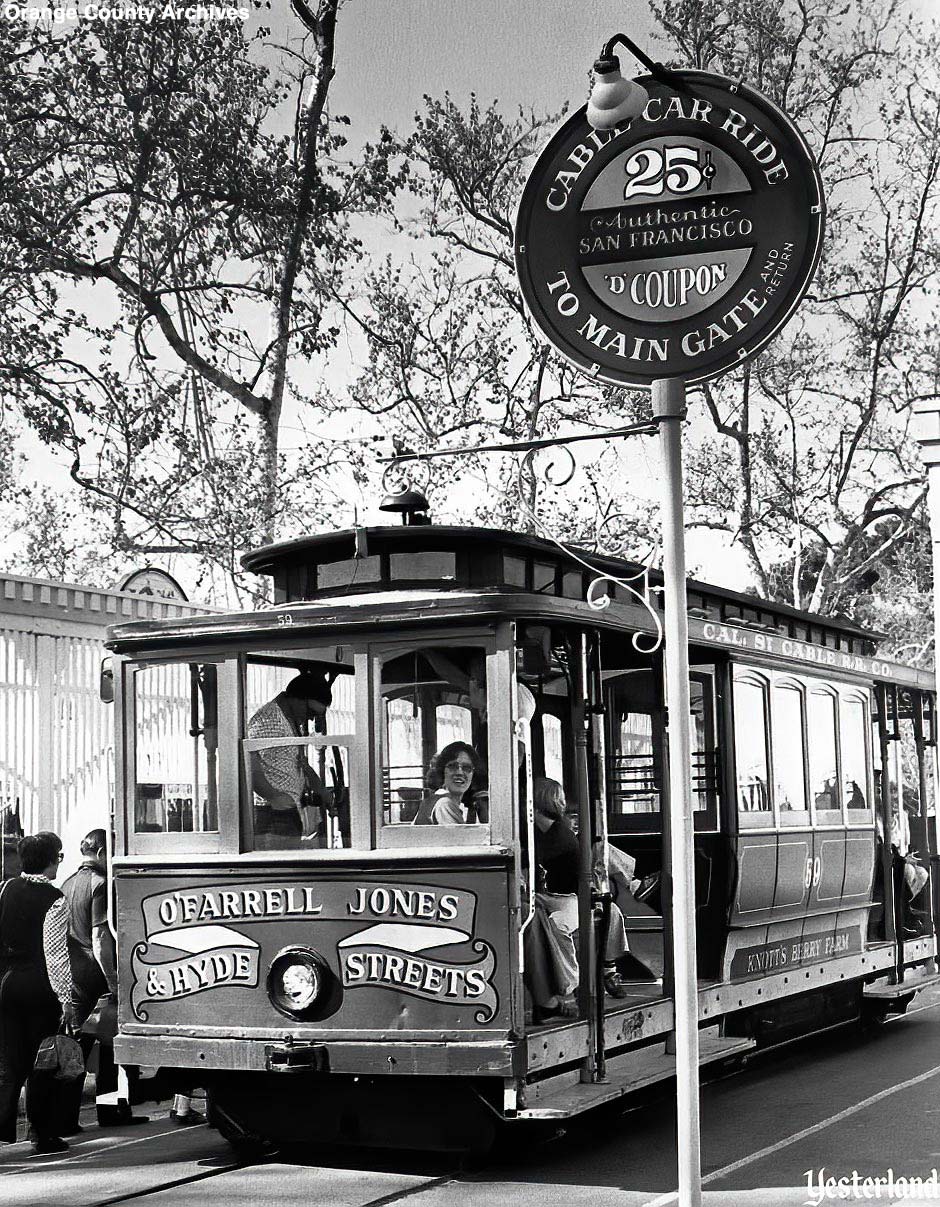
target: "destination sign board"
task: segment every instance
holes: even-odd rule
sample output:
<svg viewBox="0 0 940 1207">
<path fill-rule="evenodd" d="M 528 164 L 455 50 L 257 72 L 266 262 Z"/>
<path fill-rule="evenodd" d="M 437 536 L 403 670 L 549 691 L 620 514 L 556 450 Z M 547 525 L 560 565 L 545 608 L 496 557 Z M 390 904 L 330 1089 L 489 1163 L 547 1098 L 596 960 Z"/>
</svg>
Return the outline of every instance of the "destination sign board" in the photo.
<svg viewBox="0 0 940 1207">
<path fill-rule="evenodd" d="M 539 156 L 524 189 L 516 221 L 515 253 L 518 279 L 530 313 L 551 344 L 589 375 L 620 385 L 647 387 L 657 378 L 679 378 L 692 385 L 724 373 L 760 350 L 790 317 L 803 296 L 819 260 L 825 206 L 819 174 L 804 139 L 786 115 L 754 89 L 708 72 L 674 72 L 675 87 L 648 76 L 640 80 L 650 97 L 641 115 L 610 131 L 594 131 L 581 109 L 563 123 Z"/>
<path fill-rule="evenodd" d="M 751 631 L 734 625 L 708 621 L 703 622 L 690 618 L 690 638 L 725 646 L 737 652 L 772 656 L 828 671 L 847 672 L 869 678 L 904 680 L 918 674 L 916 670 L 875 657 L 870 657 L 822 646 L 776 633 Z M 931 682 L 927 675 L 921 674 L 925 686 Z"/>
</svg>

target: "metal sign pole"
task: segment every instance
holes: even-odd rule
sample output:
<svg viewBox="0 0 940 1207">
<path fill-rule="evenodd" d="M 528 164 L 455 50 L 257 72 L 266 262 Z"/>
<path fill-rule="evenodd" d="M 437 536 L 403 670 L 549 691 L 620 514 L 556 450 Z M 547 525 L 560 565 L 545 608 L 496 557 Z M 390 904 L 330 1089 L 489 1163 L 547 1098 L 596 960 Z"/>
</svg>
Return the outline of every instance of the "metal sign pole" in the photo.
<svg viewBox="0 0 940 1207">
<path fill-rule="evenodd" d="M 699 1066 L 695 911 L 691 777 L 690 704 L 681 432 L 685 411 L 685 385 L 681 379 L 658 379 L 652 383 L 653 416 L 659 427 L 664 473 L 662 521 L 664 588 L 665 670 L 668 714 L 669 760 L 668 828 L 671 856 L 671 897 L 677 1097 L 678 1196 L 680 1207 L 702 1207 L 698 1078 Z"/>
</svg>

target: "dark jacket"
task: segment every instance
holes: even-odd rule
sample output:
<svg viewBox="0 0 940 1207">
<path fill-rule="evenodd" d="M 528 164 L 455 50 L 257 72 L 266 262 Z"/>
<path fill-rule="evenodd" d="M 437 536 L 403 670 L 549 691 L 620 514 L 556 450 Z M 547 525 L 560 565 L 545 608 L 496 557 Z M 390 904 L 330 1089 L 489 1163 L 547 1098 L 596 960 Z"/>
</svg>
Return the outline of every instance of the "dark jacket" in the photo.
<svg viewBox="0 0 940 1207">
<path fill-rule="evenodd" d="M 53 904 L 62 897 L 61 891 L 49 882 L 39 882 L 18 877 L 7 882 L 0 896 L 0 965 L 3 971 L 28 971 L 38 992 L 46 991 L 55 1001 L 55 995 L 48 978 L 43 940 L 43 930 L 46 914 Z"/>
<path fill-rule="evenodd" d="M 535 838 L 536 861 L 545 871 L 544 891 L 557 894 L 576 893 L 578 889 L 578 875 L 580 854 L 578 839 L 566 818 L 559 818 L 544 834 L 536 827 Z"/>
</svg>

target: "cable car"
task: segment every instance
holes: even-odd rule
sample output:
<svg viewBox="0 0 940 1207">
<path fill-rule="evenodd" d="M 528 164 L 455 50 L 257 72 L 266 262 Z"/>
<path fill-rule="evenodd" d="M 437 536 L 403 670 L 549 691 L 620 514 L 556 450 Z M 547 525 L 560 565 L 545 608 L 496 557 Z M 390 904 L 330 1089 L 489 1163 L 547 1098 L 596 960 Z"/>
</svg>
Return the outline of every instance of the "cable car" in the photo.
<svg viewBox="0 0 940 1207">
<path fill-rule="evenodd" d="M 691 734 L 700 1060 L 725 1061 L 753 1047 L 862 1017 L 901 1010 L 937 974 L 934 678 L 880 658 L 873 637 L 853 624 L 689 580 L 690 716 L 671 716 L 665 699 L 657 577 L 630 563 L 507 531 L 408 523 L 397 527 L 359 528 L 269 545 L 244 557 L 247 570 L 272 578 L 275 604 L 261 611 L 119 625 L 110 631 L 119 740 L 114 872 L 119 936 L 119 1061 L 173 1068 L 182 1081 L 207 1088 L 212 1123 L 243 1149 L 265 1141 L 459 1148 L 485 1141 L 500 1123 L 564 1119 L 673 1074 L 666 757 L 670 726 L 687 725 Z M 549 784 L 553 793 L 573 884 L 547 886 L 539 802 Z M 611 933 L 626 937 L 609 978 Z"/>
</svg>

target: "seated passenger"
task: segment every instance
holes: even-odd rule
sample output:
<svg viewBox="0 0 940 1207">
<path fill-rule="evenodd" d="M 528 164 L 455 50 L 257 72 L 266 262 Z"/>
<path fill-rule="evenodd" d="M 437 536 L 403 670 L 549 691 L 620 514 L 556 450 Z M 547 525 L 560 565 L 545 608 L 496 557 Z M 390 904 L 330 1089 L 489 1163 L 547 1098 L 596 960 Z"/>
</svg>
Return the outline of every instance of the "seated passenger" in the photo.
<svg viewBox="0 0 940 1207">
<path fill-rule="evenodd" d="M 414 824 L 452 825 L 485 823 L 489 820 L 488 795 L 482 761 L 474 748 L 466 742 L 456 741 L 445 746 L 431 761 L 427 782 L 431 793 L 422 804 L 415 817 Z"/>
<path fill-rule="evenodd" d="M 574 937 L 578 926 L 577 894 L 580 857 L 578 839 L 565 813 L 565 795 L 562 785 L 553 779 L 541 778 L 536 780 L 534 794 L 535 820 L 535 860 L 544 873 L 543 890 L 537 893 L 536 902 L 547 911 L 558 928 Z M 607 938 L 603 957 L 605 990 L 612 997 L 623 998 L 629 993 L 628 982 L 618 969 L 618 961 L 626 958 L 638 974 L 635 979 L 654 980 L 653 974 L 629 953 L 623 913 L 615 903 L 611 902 Z"/>
</svg>

